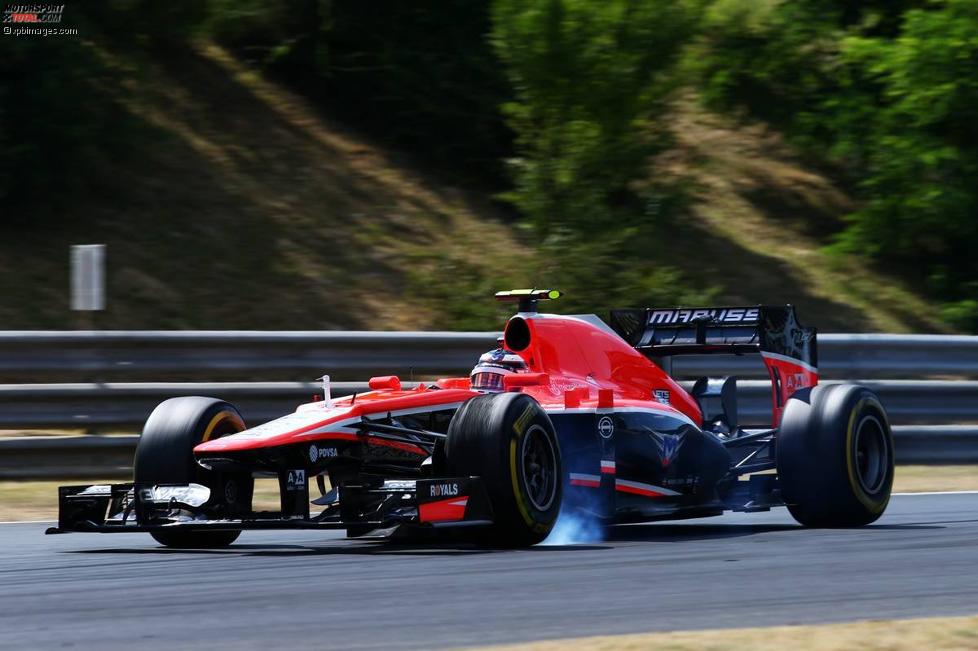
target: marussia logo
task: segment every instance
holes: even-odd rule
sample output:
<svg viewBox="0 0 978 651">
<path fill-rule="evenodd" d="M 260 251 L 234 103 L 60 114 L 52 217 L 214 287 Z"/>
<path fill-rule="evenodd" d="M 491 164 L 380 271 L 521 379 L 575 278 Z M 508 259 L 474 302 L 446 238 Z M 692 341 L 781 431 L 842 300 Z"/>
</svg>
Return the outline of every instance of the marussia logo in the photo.
<svg viewBox="0 0 978 651">
<path fill-rule="evenodd" d="M 653 310 L 648 315 L 648 325 L 667 325 L 680 323 L 685 324 L 706 317 L 717 323 L 752 323 L 757 321 L 759 317 L 759 308 L 722 308 L 710 309 L 705 308 L 701 309 L 675 309 Z"/>
<path fill-rule="evenodd" d="M 678 454 L 682 446 L 684 439 L 683 435 L 674 435 L 651 432 L 656 443 L 663 467 L 668 467 Z"/>
</svg>

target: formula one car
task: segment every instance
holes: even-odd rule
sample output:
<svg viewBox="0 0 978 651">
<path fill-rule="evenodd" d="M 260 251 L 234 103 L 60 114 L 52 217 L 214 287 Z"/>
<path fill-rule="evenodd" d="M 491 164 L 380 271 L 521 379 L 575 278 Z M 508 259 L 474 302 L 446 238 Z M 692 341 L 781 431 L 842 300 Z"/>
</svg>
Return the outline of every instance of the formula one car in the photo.
<svg viewBox="0 0 978 651">
<path fill-rule="evenodd" d="M 136 452 L 132 484 L 61 487 L 59 524 L 49 532 L 147 532 L 165 546 L 198 548 L 227 546 L 245 529 L 345 529 L 350 536 L 414 536 L 445 530 L 494 545 L 527 546 L 545 540 L 562 510 L 583 514 L 603 524 L 714 516 L 726 511 L 762 511 L 784 504 L 800 524 L 816 527 L 860 526 L 875 521 L 887 507 L 894 473 L 892 436 L 882 404 L 870 390 L 853 384 L 817 385 L 816 330 L 800 326 L 792 306 L 614 310 L 607 323 L 592 315 L 570 316 L 537 313 L 538 302 L 560 296 L 551 290 L 514 290 L 497 294 L 498 300 L 518 302 L 518 313 L 508 321 L 499 348 L 483 355 L 469 377 L 448 378 L 406 389 L 395 375 L 370 379 L 368 392 L 332 400 L 326 380 L 323 397 L 271 422 L 248 429 L 236 408 L 222 400 L 200 397 L 174 398 L 160 404 L 146 422 Z M 651 360 L 706 353 L 759 353 L 771 377 L 773 406 L 771 429 L 749 430 L 739 426 L 735 378 L 700 378 L 688 392 Z M 278 477 L 280 510 L 256 513 L 251 504 L 255 476 Z M 320 494 L 309 501 L 313 482 Z"/>
</svg>

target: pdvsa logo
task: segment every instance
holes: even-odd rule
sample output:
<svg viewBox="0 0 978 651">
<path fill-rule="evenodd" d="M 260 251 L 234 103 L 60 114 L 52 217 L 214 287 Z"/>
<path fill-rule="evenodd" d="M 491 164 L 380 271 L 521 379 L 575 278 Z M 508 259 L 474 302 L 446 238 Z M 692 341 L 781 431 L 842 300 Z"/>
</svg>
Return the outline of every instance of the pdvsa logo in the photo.
<svg viewBox="0 0 978 651">
<path fill-rule="evenodd" d="M 314 463 L 321 459 L 337 457 L 339 453 L 335 447 L 325 448 L 319 448 L 314 444 L 310 446 L 309 455 L 310 462 Z"/>
</svg>

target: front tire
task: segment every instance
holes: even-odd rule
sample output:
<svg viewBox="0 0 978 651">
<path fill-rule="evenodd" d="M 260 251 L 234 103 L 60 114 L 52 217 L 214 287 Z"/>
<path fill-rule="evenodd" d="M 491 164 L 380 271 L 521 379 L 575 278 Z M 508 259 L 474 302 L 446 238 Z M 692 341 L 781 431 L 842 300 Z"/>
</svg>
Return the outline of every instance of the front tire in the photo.
<svg viewBox="0 0 978 651">
<path fill-rule="evenodd" d="M 510 392 L 477 396 L 463 404 L 450 423 L 445 448 L 446 465 L 450 476 L 478 476 L 482 478 L 491 502 L 494 518 L 491 542 L 508 546 L 529 546 L 544 540 L 555 524 L 562 500 L 562 468 L 559 444 L 552 422 L 537 402 L 525 394 Z"/>
<path fill-rule="evenodd" d="M 199 443 L 244 430 L 246 426 L 237 409 L 227 402 L 207 397 L 181 397 L 167 400 L 157 406 L 146 422 L 137 445 L 134 462 L 134 483 L 139 484 L 183 484 L 196 483 L 209 487 L 212 496 L 204 508 L 234 509 L 239 512 L 249 510 L 253 488 L 252 476 L 234 476 L 208 471 L 198 465 L 193 456 L 193 448 Z M 152 537 L 163 546 L 181 548 L 215 548 L 229 546 L 239 537 L 240 530 L 225 531 L 163 531 L 151 532 Z"/>
<path fill-rule="evenodd" d="M 801 524 L 811 527 L 854 527 L 872 523 L 882 515 L 889 501 L 894 474 L 894 448 L 892 435 L 885 411 L 877 396 L 867 388 L 851 384 L 823 385 L 799 392 L 787 402 L 777 438 L 777 469 L 783 498 L 794 518 Z"/>
</svg>

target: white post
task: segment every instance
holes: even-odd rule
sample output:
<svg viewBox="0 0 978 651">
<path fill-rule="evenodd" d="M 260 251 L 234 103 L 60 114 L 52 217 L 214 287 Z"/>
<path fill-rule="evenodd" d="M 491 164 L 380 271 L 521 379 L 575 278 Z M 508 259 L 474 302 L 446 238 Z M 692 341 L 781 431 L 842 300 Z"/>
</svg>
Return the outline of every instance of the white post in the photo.
<svg viewBox="0 0 978 651">
<path fill-rule="evenodd" d="M 330 386 L 330 375 L 324 375 L 321 377 L 323 388 L 324 404 L 324 408 L 328 408 L 332 407 L 331 395 Z"/>
<path fill-rule="evenodd" d="M 72 245 L 70 257 L 71 269 L 71 310 L 81 312 L 88 312 L 103 311 L 105 307 L 105 244 L 94 244 L 90 245 Z M 89 329 L 91 326 L 91 319 L 86 319 Z"/>
</svg>

